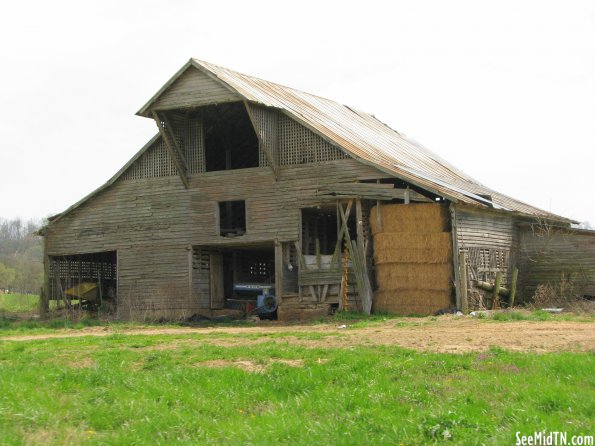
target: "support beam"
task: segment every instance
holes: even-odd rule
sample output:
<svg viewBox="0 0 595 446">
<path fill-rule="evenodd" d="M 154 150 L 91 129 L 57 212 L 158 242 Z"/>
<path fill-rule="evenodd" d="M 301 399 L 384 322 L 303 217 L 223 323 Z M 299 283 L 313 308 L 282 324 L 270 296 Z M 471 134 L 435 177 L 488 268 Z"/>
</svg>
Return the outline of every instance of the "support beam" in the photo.
<svg viewBox="0 0 595 446">
<path fill-rule="evenodd" d="M 282 243 L 277 240 L 275 242 L 275 297 L 277 298 L 277 302 L 280 303 L 282 302 L 283 292 L 283 247 Z"/>
<path fill-rule="evenodd" d="M 457 298 L 461 300 L 457 302 L 457 308 L 461 310 L 464 314 L 468 314 L 468 300 L 467 277 L 467 256 L 466 252 L 460 252 L 459 255 L 459 266 L 458 264 L 460 270 L 459 275 L 459 282 L 458 287 L 460 287 L 459 292 L 457 292 Z"/>
<path fill-rule="evenodd" d="M 518 268 L 514 267 L 512 274 L 512 278 L 511 282 L 509 300 L 509 307 L 512 308 L 514 307 L 518 277 Z"/>
<path fill-rule="evenodd" d="M 451 232 L 452 240 L 453 262 L 454 279 L 456 299 L 456 304 L 457 308 L 462 309 L 462 299 L 463 301 L 461 286 L 460 272 L 461 270 L 459 258 L 459 248 L 458 243 L 457 224 L 456 207 L 451 203 L 449 207 L 451 216 Z"/>
<path fill-rule="evenodd" d="M 174 134 L 171 124 L 167 118 L 166 114 L 162 112 L 161 113 L 153 110 L 151 113 L 159 130 L 161 136 L 169 153 L 173 160 L 179 175 L 185 188 L 189 188 L 188 172 L 187 165 L 184 154 L 179 146 Z"/>
<path fill-rule="evenodd" d="M 259 143 L 259 147 L 263 152 L 274 175 L 276 182 L 279 178 L 279 167 L 272 154 L 266 142 L 265 134 L 264 136 L 260 127 L 256 121 L 254 116 L 247 101 L 244 101 L 245 108 L 253 127 L 258 139 Z"/>
<path fill-rule="evenodd" d="M 492 301 L 491 303 L 492 309 L 496 309 L 499 305 L 499 292 L 502 279 L 502 274 L 499 270 L 496 274 L 494 288 L 492 294 Z"/>
</svg>

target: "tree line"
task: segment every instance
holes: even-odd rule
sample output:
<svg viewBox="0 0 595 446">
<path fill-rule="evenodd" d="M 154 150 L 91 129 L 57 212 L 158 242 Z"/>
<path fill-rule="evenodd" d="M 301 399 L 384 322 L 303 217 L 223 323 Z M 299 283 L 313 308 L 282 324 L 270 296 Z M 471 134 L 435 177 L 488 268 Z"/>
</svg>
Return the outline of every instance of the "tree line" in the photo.
<svg viewBox="0 0 595 446">
<path fill-rule="evenodd" d="M 43 281 L 43 251 L 42 238 L 34 234 L 41 228 L 42 221 L 34 219 L 26 221 L 19 218 L 9 220 L 0 218 L 0 291 L 7 291 L 17 293 L 38 293 Z"/>
</svg>

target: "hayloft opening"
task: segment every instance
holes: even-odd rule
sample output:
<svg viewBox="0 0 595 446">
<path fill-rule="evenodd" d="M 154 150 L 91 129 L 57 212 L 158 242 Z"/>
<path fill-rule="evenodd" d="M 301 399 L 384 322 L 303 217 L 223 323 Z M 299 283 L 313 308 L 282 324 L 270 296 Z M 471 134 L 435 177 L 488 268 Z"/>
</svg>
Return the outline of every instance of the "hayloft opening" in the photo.
<svg viewBox="0 0 595 446">
<path fill-rule="evenodd" d="M 259 166 L 259 146 L 258 139 L 244 105 L 240 102 L 208 106 L 203 109 L 206 172 L 215 171 L 239 169 Z"/>
<path fill-rule="evenodd" d="M 246 216 L 245 201 L 240 200 L 238 201 L 231 201 L 219 202 L 219 235 L 226 237 L 236 237 L 246 234 Z"/>
</svg>

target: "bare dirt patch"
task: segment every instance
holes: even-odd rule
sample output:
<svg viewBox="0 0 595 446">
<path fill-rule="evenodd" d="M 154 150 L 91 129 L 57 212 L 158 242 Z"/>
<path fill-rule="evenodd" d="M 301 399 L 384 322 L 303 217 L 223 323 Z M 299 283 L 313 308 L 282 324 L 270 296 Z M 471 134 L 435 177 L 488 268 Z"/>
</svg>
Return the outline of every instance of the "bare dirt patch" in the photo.
<svg viewBox="0 0 595 446">
<path fill-rule="evenodd" d="M 195 366 L 202 367 L 222 368 L 227 367 L 236 367 L 251 373 L 262 373 L 266 371 L 272 363 L 279 363 L 293 367 L 303 367 L 303 360 L 297 359 L 292 360 L 286 359 L 270 359 L 265 363 L 261 363 L 249 360 L 213 360 L 196 363 Z"/>
<path fill-rule="evenodd" d="M 429 318 L 403 319 L 390 319 L 381 323 L 371 323 L 363 328 L 352 327 L 347 322 L 347 328 L 339 328 L 339 323 L 311 325 L 287 325 L 271 323 L 249 327 L 173 328 L 150 327 L 120 330 L 93 327 L 79 330 L 65 330 L 49 334 L 1 337 L 5 341 L 21 341 L 90 336 L 106 336 L 115 334 L 128 335 L 184 335 L 199 334 L 208 336 L 200 339 L 172 339 L 172 342 L 150 347 L 154 349 L 165 349 L 204 343 L 228 347 L 243 346 L 264 343 L 286 343 L 312 348 L 344 348 L 375 345 L 391 345 L 423 351 L 457 353 L 486 351 L 492 346 L 514 351 L 551 352 L 556 351 L 595 351 L 595 322 L 555 321 L 542 322 L 526 321 L 503 322 L 444 316 L 435 321 Z M 317 334 L 316 339 L 307 338 L 309 334 Z"/>
<path fill-rule="evenodd" d="M 94 368 L 98 365 L 95 361 L 90 358 L 82 358 L 82 359 L 75 361 L 68 362 L 67 365 L 72 368 L 82 369 L 87 368 Z"/>
</svg>

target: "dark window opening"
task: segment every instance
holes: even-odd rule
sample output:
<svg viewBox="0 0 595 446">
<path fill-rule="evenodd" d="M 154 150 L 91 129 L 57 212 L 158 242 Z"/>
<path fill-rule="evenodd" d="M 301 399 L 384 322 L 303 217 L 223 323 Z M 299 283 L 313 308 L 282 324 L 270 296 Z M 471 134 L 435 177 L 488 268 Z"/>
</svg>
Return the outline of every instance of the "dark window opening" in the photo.
<svg viewBox="0 0 595 446">
<path fill-rule="evenodd" d="M 215 171 L 259 167 L 259 143 L 250 119 L 243 103 L 229 103 L 220 105 L 206 106 L 203 111 L 203 122 L 205 133 L 205 150 L 206 172 Z"/>
<path fill-rule="evenodd" d="M 336 206 L 331 207 L 311 208 L 306 208 L 302 209 L 302 250 L 304 255 L 317 255 L 317 244 L 318 244 L 321 255 L 332 255 L 336 249 L 338 234 L 338 229 L 342 224 L 338 219 Z M 355 211 L 352 210 L 348 219 L 348 226 L 350 238 L 356 240 L 356 232 Z M 344 250 L 342 245 L 340 250 Z"/>
<path fill-rule="evenodd" d="M 242 201 L 228 201 L 219 203 L 219 235 L 226 237 L 235 237 L 243 235 L 246 233 L 246 218 L 245 201 L 241 200 Z"/>
</svg>

